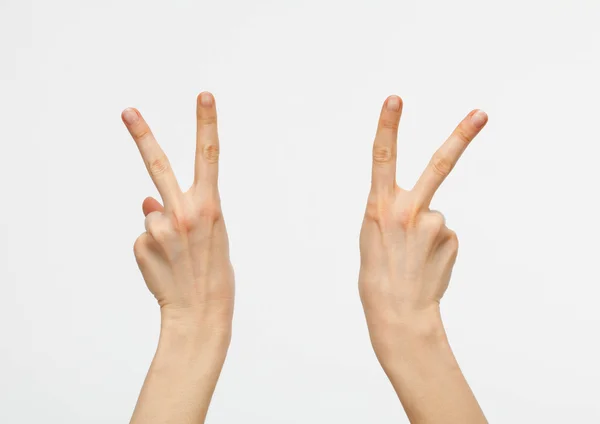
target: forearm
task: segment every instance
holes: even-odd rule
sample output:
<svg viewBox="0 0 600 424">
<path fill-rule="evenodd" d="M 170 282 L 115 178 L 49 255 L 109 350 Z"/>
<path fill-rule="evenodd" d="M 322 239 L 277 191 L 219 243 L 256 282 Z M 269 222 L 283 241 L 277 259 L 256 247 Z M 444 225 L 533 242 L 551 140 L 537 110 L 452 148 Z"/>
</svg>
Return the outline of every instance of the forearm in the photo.
<svg viewBox="0 0 600 424">
<path fill-rule="evenodd" d="M 131 422 L 135 424 L 198 424 L 204 422 L 212 395 L 222 368 L 230 341 L 235 289 L 233 268 L 229 258 L 229 243 L 218 190 L 218 159 L 219 145 L 215 99 L 209 92 L 203 92 L 197 97 L 196 108 L 197 125 L 194 182 L 186 192 L 182 191 L 167 157 L 156 140 L 148 124 L 136 108 L 128 108 L 123 111 L 122 118 L 138 148 L 151 178 L 161 196 L 163 204 L 153 198 L 146 198 L 141 206 L 145 217 L 144 227 L 146 231 L 137 238 L 133 248 L 136 261 L 147 285 L 161 307 L 161 335 L 156 354 L 141 391 Z"/>
<path fill-rule="evenodd" d="M 386 341 L 379 346 L 378 356 L 412 424 L 433 423 L 453 424 L 451 423 L 470 424 L 487 423 L 485 417 L 462 373 L 448 342 L 442 322 L 437 313 L 420 316 L 412 322 L 408 320 L 396 323 L 387 333 Z"/>
<path fill-rule="evenodd" d="M 226 332 L 200 331 L 192 326 L 163 321 L 159 344 L 143 386 L 131 421 L 132 424 L 156 424 L 160 423 L 197 424 L 204 422 L 213 393 L 223 365 L 229 343 L 229 336 Z"/>
</svg>

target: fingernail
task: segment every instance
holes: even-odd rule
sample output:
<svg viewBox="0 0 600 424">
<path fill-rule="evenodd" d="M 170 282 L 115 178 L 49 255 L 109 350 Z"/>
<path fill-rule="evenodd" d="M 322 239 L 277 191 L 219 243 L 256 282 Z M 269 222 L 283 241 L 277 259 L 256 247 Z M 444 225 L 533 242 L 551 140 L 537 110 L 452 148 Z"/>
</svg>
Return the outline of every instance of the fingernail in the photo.
<svg viewBox="0 0 600 424">
<path fill-rule="evenodd" d="M 137 113 L 136 112 L 136 111 L 131 108 L 128 108 L 124 110 L 123 114 L 123 118 L 126 123 L 126 124 L 131 125 L 137 122 L 138 118 L 139 118 Z"/>
<path fill-rule="evenodd" d="M 388 98 L 387 103 L 387 110 L 391 112 L 396 112 L 399 110 L 400 104 L 400 99 L 396 96 L 392 96 Z"/>
<path fill-rule="evenodd" d="M 202 93 L 200 98 L 200 102 L 203 107 L 211 107 L 213 104 L 213 97 L 210 93 L 206 92 Z"/>
<path fill-rule="evenodd" d="M 480 110 L 477 110 L 471 117 L 471 122 L 478 128 L 482 128 L 485 124 L 487 120 L 487 115 L 484 111 Z"/>
</svg>

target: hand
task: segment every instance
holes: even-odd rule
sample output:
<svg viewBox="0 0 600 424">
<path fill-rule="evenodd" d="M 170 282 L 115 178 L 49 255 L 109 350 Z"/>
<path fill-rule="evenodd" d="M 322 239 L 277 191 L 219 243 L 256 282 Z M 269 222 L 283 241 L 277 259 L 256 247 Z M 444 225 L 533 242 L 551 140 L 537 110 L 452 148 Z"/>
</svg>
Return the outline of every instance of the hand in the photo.
<svg viewBox="0 0 600 424">
<path fill-rule="evenodd" d="M 209 93 L 201 93 L 197 99 L 197 126 L 195 172 L 194 182 L 189 190 L 182 192 L 168 160 L 145 121 L 136 109 L 128 108 L 122 114 L 122 118 L 138 147 L 149 174 L 161 196 L 164 206 L 152 198 L 147 198 L 143 203 L 146 231 L 135 241 L 134 250 L 136 260 L 149 289 L 156 298 L 161 308 L 163 325 L 174 325 L 214 332 L 228 340 L 230 336 L 234 297 L 234 274 L 229 258 L 228 236 L 221 211 L 218 187 L 218 171 L 219 145 L 216 108 L 213 96 Z"/>
<path fill-rule="evenodd" d="M 475 109 L 462 121 L 443 145 L 436 151 L 428 165 L 412 190 L 401 189 L 396 182 L 397 131 L 402 109 L 402 102 L 399 97 L 391 96 L 386 101 L 382 109 L 373 148 L 372 184 L 360 237 L 361 264 L 359 280 L 360 293 L 373 345 L 384 368 L 386 363 L 386 352 L 393 349 L 395 344 L 402 343 L 398 336 L 403 330 L 425 333 L 440 331 L 441 323 L 439 309 L 440 300 L 447 288 L 458 250 L 458 240 L 456 234 L 446 227 L 443 215 L 428 208 L 436 191 L 453 168 L 464 150 L 487 122 L 487 114 Z"/>
<path fill-rule="evenodd" d="M 440 317 L 439 303 L 448 285 L 458 249 L 457 235 L 446 227 L 443 215 L 428 208 L 436 191 L 450 172 L 467 146 L 487 122 L 487 114 L 474 109 L 459 125 L 434 155 L 413 189 L 409 191 L 399 188 L 396 183 L 397 130 L 402 110 L 402 102 L 399 97 L 390 96 L 382 109 L 373 148 L 372 184 L 360 237 L 361 262 L 359 288 L 373 347 L 378 358 L 401 402 L 411 423 L 445 423 L 478 424 L 487 422 L 451 351 Z"/>
<path fill-rule="evenodd" d="M 216 109 L 213 96 L 209 93 L 201 93 L 197 99 L 197 132 L 194 182 L 188 191 L 182 192 L 166 156 L 159 146 L 146 123 L 136 109 L 126 109 L 122 114 L 122 118 L 138 147 L 148 171 L 163 200 L 164 207 L 153 198 L 147 198 L 143 204 L 146 231 L 135 242 L 134 251 L 137 262 L 149 289 L 155 296 L 161 308 L 161 332 L 157 350 L 143 386 L 130 423 L 204 422 L 230 343 L 234 296 L 234 274 L 229 258 L 228 238 L 221 210 L 217 183 L 219 150 Z"/>
</svg>

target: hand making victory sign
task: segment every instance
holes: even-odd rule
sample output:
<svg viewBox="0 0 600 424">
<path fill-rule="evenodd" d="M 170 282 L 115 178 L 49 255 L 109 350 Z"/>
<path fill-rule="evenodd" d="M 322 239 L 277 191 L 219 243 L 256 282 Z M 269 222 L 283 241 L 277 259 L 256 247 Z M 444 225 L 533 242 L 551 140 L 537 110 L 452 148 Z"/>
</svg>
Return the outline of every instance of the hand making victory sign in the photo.
<svg viewBox="0 0 600 424">
<path fill-rule="evenodd" d="M 143 202 L 146 230 L 135 242 L 134 251 L 137 262 L 148 287 L 159 303 L 161 311 L 161 333 L 157 352 L 143 387 L 131 422 L 147 424 L 169 422 L 203 422 L 226 355 L 230 340 L 234 298 L 234 274 L 229 258 L 228 238 L 221 210 L 218 183 L 219 144 L 216 107 L 213 95 L 205 92 L 197 97 L 197 126 L 194 182 L 187 192 L 181 190 L 168 160 L 142 116 L 136 109 L 129 108 L 122 112 L 122 118 L 138 147 L 149 174 L 161 196 L 164 206 L 151 197 Z"/>
<path fill-rule="evenodd" d="M 429 205 L 436 191 L 451 171 L 466 148 L 487 122 L 487 116 L 483 111 L 474 110 L 465 117 L 442 146 L 436 151 L 412 190 L 401 189 L 396 182 L 397 132 L 403 104 L 398 96 L 389 96 L 382 109 L 373 147 L 372 183 L 360 237 L 361 262 L 359 288 L 373 348 L 383 368 L 393 385 L 408 416 L 412 423 L 486 423 L 485 417 L 461 372 L 449 346 L 441 320 L 439 303 L 448 285 L 458 249 L 457 235 L 446 227 L 443 215 L 439 212 L 430 210 Z"/>
</svg>

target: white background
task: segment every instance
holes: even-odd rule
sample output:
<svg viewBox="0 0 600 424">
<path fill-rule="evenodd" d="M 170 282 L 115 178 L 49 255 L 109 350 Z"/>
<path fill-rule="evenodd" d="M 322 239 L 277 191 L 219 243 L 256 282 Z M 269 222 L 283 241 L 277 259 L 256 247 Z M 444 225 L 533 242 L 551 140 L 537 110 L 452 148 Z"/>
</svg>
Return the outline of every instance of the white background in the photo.
<svg viewBox="0 0 600 424">
<path fill-rule="evenodd" d="M 449 338 L 462 367 L 489 420 L 496 423 L 600 423 L 600 311 L 598 188 L 599 177 L 600 5 L 598 1 L 275 1 L 0 1 L 0 423 L 127 423 L 157 343 L 159 311 L 135 264 L 131 245 L 143 230 L 142 199 L 157 194 L 119 115 L 126 106 L 138 107 L 150 123 L 184 187 L 192 183 L 196 94 L 210 89 L 217 99 L 222 150 L 220 185 L 237 280 L 234 339 L 206 421 L 213 423 L 407 423 L 397 398 L 373 355 L 357 291 L 358 235 L 370 182 L 371 145 L 381 104 L 388 94 L 398 93 L 405 103 L 399 138 L 398 184 L 410 189 L 435 149 L 472 108 L 487 110 L 490 120 L 440 190 L 432 206 L 442 211 L 462 242 L 459 258 L 442 307 Z"/>
</svg>

